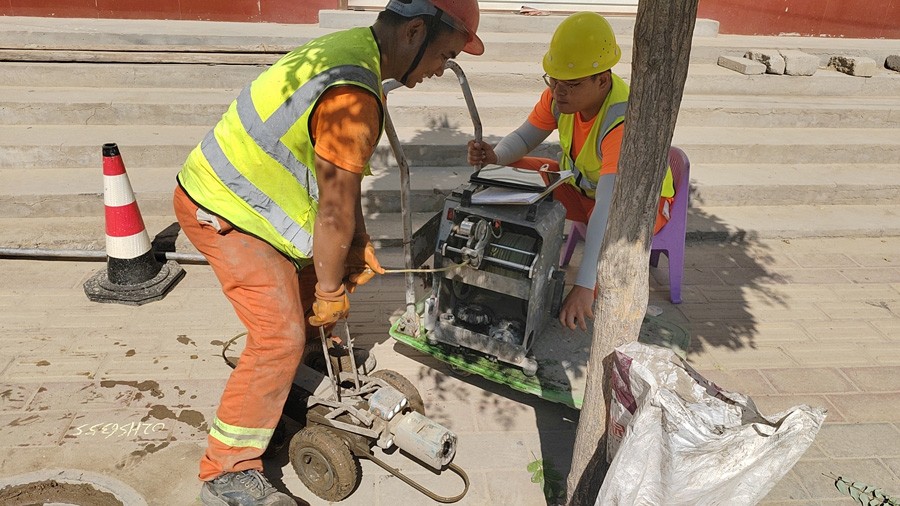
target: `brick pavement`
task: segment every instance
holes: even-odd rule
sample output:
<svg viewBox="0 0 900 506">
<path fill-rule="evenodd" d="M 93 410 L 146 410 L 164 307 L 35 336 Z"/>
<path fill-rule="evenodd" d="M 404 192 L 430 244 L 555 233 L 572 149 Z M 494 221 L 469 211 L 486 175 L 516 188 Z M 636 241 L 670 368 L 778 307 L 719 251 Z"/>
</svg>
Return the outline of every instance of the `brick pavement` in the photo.
<svg viewBox="0 0 900 506">
<path fill-rule="evenodd" d="M 0 449 L 0 478 L 46 468 L 79 469 L 111 476 L 131 486 L 152 505 L 195 504 L 199 486 L 195 477 L 207 427 L 228 372 L 219 355 L 221 343 L 242 330 L 207 266 L 186 265 L 187 276 L 166 299 L 140 307 L 89 303 L 80 285 L 103 264 L 94 263 L 0 260 Z M 767 505 L 850 504 L 821 473 L 840 475 L 900 493 L 900 257 L 900 238 L 749 241 L 739 244 L 699 243 L 689 245 L 683 305 L 668 304 L 665 269 L 651 270 L 651 304 L 663 309 L 663 317 L 684 326 L 693 334 L 689 359 L 702 373 L 725 388 L 751 395 L 766 415 L 803 403 L 827 408 L 828 418 L 813 446 L 767 497 Z M 410 378 L 422 392 L 430 416 L 459 433 L 458 463 L 468 471 L 473 485 L 461 504 L 546 505 L 539 487 L 530 482 L 527 463 L 543 456 L 563 475 L 567 472 L 578 412 L 473 377 L 459 378 L 435 361 L 394 343 L 387 335 L 388 318 L 403 306 L 402 278 L 388 276 L 363 287 L 353 302 L 352 329 L 360 344 L 373 349 L 381 367 L 395 369 Z M 360 488 L 343 504 L 428 504 L 424 496 L 365 461 Z M 283 453 L 267 465 L 273 481 L 312 504 L 323 504 L 300 483 Z M 456 480 L 405 465 L 410 473 L 448 496 L 458 490 Z M 385 251 L 382 263 L 399 266 L 398 251 Z"/>
</svg>

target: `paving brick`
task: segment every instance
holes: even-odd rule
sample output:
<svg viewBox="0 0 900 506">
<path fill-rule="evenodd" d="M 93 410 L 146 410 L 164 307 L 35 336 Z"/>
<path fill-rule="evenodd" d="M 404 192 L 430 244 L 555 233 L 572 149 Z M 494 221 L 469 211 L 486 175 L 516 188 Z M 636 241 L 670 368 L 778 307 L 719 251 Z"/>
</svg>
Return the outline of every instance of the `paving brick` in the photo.
<svg viewBox="0 0 900 506">
<path fill-rule="evenodd" d="M 832 286 L 828 288 L 836 295 L 839 300 L 856 300 L 869 301 L 876 300 L 893 301 L 900 300 L 900 293 L 896 292 L 890 285 L 884 284 L 866 284 L 864 285 L 848 285 Z"/>
<path fill-rule="evenodd" d="M 686 266 L 683 276 L 683 284 L 690 285 L 720 285 L 724 282 L 719 278 L 714 270 L 710 269 L 688 268 Z M 668 269 L 651 269 L 650 274 L 657 282 L 668 287 Z"/>
<path fill-rule="evenodd" d="M 719 66 L 747 75 L 756 75 L 766 73 L 766 66 L 763 64 L 746 58 L 733 56 L 720 55 L 717 62 Z"/>
<path fill-rule="evenodd" d="M 61 406 L 65 406 L 84 411 L 124 409 L 133 398 L 136 390 L 124 385 L 107 385 L 102 382 L 94 381 L 85 381 L 81 382 L 48 382 L 41 384 L 34 397 L 25 409 L 30 412 L 41 411 L 58 410 Z"/>
<path fill-rule="evenodd" d="M 131 356 L 124 360 L 110 361 L 98 370 L 96 377 L 102 380 L 137 379 L 157 378 L 165 376 L 189 378 L 194 361 L 183 355 L 147 353 Z"/>
<path fill-rule="evenodd" d="M 746 348 L 739 349 L 715 348 L 710 351 L 717 363 L 725 370 L 740 369 L 756 369 L 790 367 L 795 366 L 796 362 L 789 356 L 782 351 L 781 347 L 771 346 L 759 346 L 755 348 Z"/>
<path fill-rule="evenodd" d="M 826 367 L 838 365 L 847 366 L 866 366 L 877 362 L 877 355 L 866 347 L 851 343 L 820 342 L 811 344 L 783 344 L 781 349 L 803 367 Z"/>
<path fill-rule="evenodd" d="M 900 268 L 861 268 L 857 269 L 840 269 L 840 273 L 849 280 L 855 283 L 896 283 L 900 282 Z"/>
<path fill-rule="evenodd" d="M 834 480 L 824 475 L 844 477 L 853 481 L 860 481 L 868 484 L 882 486 L 891 482 L 893 478 L 886 466 L 876 459 L 830 459 L 826 460 L 802 460 L 797 463 L 792 470 L 798 478 L 804 489 L 808 491 L 813 500 L 830 499 L 842 499 L 846 505 L 853 501 L 847 496 L 840 493 L 834 486 Z"/>
<path fill-rule="evenodd" d="M 893 494 L 900 494 L 900 458 L 888 458 L 886 459 L 882 459 L 882 461 L 891 471 L 894 475 L 896 479 L 895 484 L 885 489 Z"/>
<path fill-rule="evenodd" d="M 791 255 L 800 267 L 813 268 L 844 267 L 858 267 L 858 264 L 851 259 L 848 255 L 841 253 L 801 253 Z"/>
<path fill-rule="evenodd" d="M 128 380 L 121 380 L 117 383 L 133 390 L 134 392 L 128 406 L 132 408 L 149 408 L 154 405 L 162 403 L 172 407 L 190 407 L 196 409 L 207 407 L 217 407 L 224 389 L 225 381 L 221 379 L 204 380 L 200 379 L 191 379 L 190 381 L 176 380 L 166 380 L 141 382 Z"/>
<path fill-rule="evenodd" d="M 876 69 L 876 62 L 871 58 L 865 57 L 837 55 L 839 56 L 832 56 L 829 62 L 828 66 L 833 68 L 838 71 L 852 76 L 861 77 L 872 77 Z"/>
<path fill-rule="evenodd" d="M 808 54 L 798 50 L 781 50 L 780 53 L 785 61 L 785 74 L 792 76 L 810 76 L 814 75 L 819 66 L 819 60 L 818 56 Z"/>
<path fill-rule="evenodd" d="M 849 282 L 847 278 L 843 276 L 839 270 L 831 268 L 802 268 L 800 269 L 783 269 L 779 271 L 783 279 L 792 284 L 813 284 L 834 285 L 845 284 Z"/>
<path fill-rule="evenodd" d="M 809 494 L 803 488 L 798 477 L 793 474 L 790 470 L 769 492 L 765 497 L 762 504 L 768 504 L 768 501 L 785 501 L 790 500 L 809 499 Z"/>
<path fill-rule="evenodd" d="M 884 336 L 870 324 L 866 321 L 850 320 L 831 320 L 827 321 L 806 321 L 801 324 L 808 335 L 812 336 L 812 340 L 819 341 L 853 342 L 868 341 L 874 341 L 881 342 L 885 340 Z"/>
<path fill-rule="evenodd" d="M 785 283 L 788 281 L 778 273 L 773 273 L 761 267 L 749 268 L 731 267 L 733 268 L 718 269 L 714 270 L 716 274 L 726 285 L 749 286 L 762 283 L 766 284 L 779 283 Z"/>
<path fill-rule="evenodd" d="M 894 319 L 890 320 L 880 320 L 872 321 L 871 325 L 877 329 L 890 341 L 900 341 L 900 319 Z"/>
<path fill-rule="evenodd" d="M 841 372 L 848 378 L 861 390 L 865 392 L 885 392 L 900 391 L 900 366 L 883 366 L 879 367 L 847 367 L 841 368 Z"/>
<path fill-rule="evenodd" d="M 785 62 L 783 57 L 776 50 L 753 50 L 746 53 L 743 57 L 762 63 L 766 66 L 766 73 L 780 75 L 784 73 L 785 67 Z"/>
<path fill-rule="evenodd" d="M 683 303 L 679 305 L 679 309 L 684 316 L 689 320 L 694 322 L 719 321 L 748 320 L 752 316 L 743 304 L 735 302 L 728 303 L 722 302 L 712 302 L 714 303 L 696 304 Z"/>
<path fill-rule="evenodd" d="M 702 376 L 711 381 L 723 389 L 751 396 L 755 396 L 761 394 L 774 394 L 775 390 L 758 370 L 752 369 L 731 370 L 725 371 L 713 369 L 704 369 L 698 371 Z"/>
<path fill-rule="evenodd" d="M 835 368 L 788 368 L 786 369 L 765 369 L 760 372 L 773 386 L 777 392 L 790 394 L 805 393 L 838 393 L 856 392 L 857 388 Z"/>
<path fill-rule="evenodd" d="M 4 377 L 13 381 L 28 381 L 61 380 L 65 379 L 78 381 L 95 377 L 97 371 L 105 360 L 105 354 L 75 353 L 64 355 L 52 355 L 46 354 L 24 355 L 17 357 L 4 372 Z"/>
<path fill-rule="evenodd" d="M 822 320 L 827 318 L 824 312 L 819 309 L 815 304 L 800 302 L 789 306 L 779 305 L 757 305 L 752 308 L 752 314 L 761 321 L 793 321 Z"/>
<path fill-rule="evenodd" d="M 847 254 L 857 264 L 862 267 L 882 268 L 889 267 L 896 267 L 900 266 L 900 259 L 895 252 L 867 252 L 865 250 L 857 252 L 851 252 Z"/>
<path fill-rule="evenodd" d="M 865 422 L 869 423 L 882 422 L 900 422 L 900 392 L 891 392 L 878 394 L 864 393 L 851 395 L 847 394 L 830 394 L 826 397 L 843 415 L 848 422 Z"/>
<path fill-rule="evenodd" d="M 485 486 L 487 490 L 486 495 L 487 502 L 483 504 L 510 504 L 521 505 L 546 506 L 547 500 L 535 497 L 531 492 L 536 488 L 540 491 L 540 484 L 531 483 L 531 474 L 526 471 L 500 471 L 493 473 L 489 473 L 489 479 Z"/>
<path fill-rule="evenodd" d="M 69 411 L 59 410 L 36 413 L 5 414 L 0 416 L 0 443 L 0 447 L 11 448 L 56 446 L 73 419 L 73 414 Z"/>
<path fill-rule="evenodd" d="M 32 399 L 40 386 L 32 384 L 0 383 L 0 413 L 10 413 L 23 411 L 28 402 Z"/>
<path fill-rule="evenodd" d="M 71 424 L 64 433 L 64 437 L 60 441 L 61 445 L 69 444 L 77 442 L 87 442 L 98 443 L 102 440 L 111 445 L 120 441 L 141 442 L 151 441 L 156 442 L 165 441 L 169 439 L 175 420 L 163 420 L 149 416 L 147 410 L 138 410 L 129 409 L 125 410 L 87 411 L 77 413 L 72 419 Z"/>
<path fill-rule="evenodd" d="M 893 341 L 891 342 L 882 343 L 870 342 L 863 345 L 868 355 L 874 357 L 874 363 L 885 366 L 889 366 L 900 365 L 900 343 Z"/>
<path fill-rule="evenodd" d="M 900 457 L 900 432 L 893 425 L 885 423 L 831 423 L 823 425 L 815 439 L 829 458 L 851 458 Z"/>
<path fill-rule="evenodd" d="M 837 320 L 843 319 L 862 320 L 891 319 L 895 317 L 887 307 L 884 302 L 864 301 L 838 301 L 830 302 L 822 301 L 816 303 L 816 306 L 822 310 L 828 317 Z"/>
</svg>

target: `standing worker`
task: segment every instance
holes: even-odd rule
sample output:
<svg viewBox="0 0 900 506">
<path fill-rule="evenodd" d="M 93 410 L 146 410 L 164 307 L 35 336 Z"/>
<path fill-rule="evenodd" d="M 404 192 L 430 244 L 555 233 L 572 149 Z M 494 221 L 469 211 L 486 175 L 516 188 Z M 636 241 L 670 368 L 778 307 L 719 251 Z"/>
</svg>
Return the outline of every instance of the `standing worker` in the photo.
<svg viewBox="0 0 900 506">
<path fill-rule="evenodd" d="M 587 330 L 586 319 L 592 319 L 599 254 L 609 215 L 609 207 L 617 173 L 629 90 L 628 84 L 610 70 L 622 56 L 612 28 L 605 18 L 593 12 L 580 12 L 567 17 L 556 29 L 543 60 L 544 78 L 547 87 L 525 122 L 493 146 L 485 142 L 469 141 L 468 146 L 468 162 L 473 165 L 497 164 L 537 170 L 546 164 L 551 171 L 572 170 L 575 175 L 574 181 L 557 187 L 552 196 L 565 206 L 567 219 L 587 224 L 584 254 L 573 286 L 563 302 L 559 318 L 562 324 L 573 330 L 577 327 Z M 669 219 L 668 208 L 674 195 L 672 175 L 668 170 L 663 185 L 654 233 L 658 232 Z M 553 131 L 559 129 L 560 161 L 525 156 L 541 144 Z"/>
<path fill-rule="evenodd" d="M 479 18 L 477 0 L 390 0 L 373 25 L 337 32 L 315 39 L 287 54 L 244 89 L 215 126 L 189 156 L 177 178 L 174 203 L 179 225 L 198 250 L 205 255 L 248 333 L 246 346 L 226 385 L 208 436 L 208 447 L 200 463 L 201 499 L 204 505 L 295 505 L 292 498 L 278 491 L 263 477 L 261 456 L 274 433 L 311 329 L 304 320 L 315 326 L 329 326 L 349 314 L 348 292 L 382 272 L 367 234 L 361 207 L 361 178 L 370 173 L 369 161 L 384 129 L 383 80 L 393 78 L 410 88 L 432 76 L 441 76 L 446 62 L 460 53 L 483 54 L 484 46 L 476 34 Z"/>
</svg>

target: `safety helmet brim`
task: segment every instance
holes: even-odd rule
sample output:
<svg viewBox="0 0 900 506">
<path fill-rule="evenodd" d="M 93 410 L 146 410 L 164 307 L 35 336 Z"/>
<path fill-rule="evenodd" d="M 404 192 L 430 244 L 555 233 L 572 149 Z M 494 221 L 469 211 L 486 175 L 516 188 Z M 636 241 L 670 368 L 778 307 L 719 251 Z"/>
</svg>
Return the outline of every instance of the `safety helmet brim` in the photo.
<svg viewBox="0 0 900 506">
<path fill-rule="evenodd" d="M 467 53 L 475 55 L 480 55 L 484 53 L 484 43 L 476 34 L 480 16 L 476 0 L 461 1 L 457 0 L 390 0 L 385 8 L 407 18 L 425 15 L 436 16 L 441 11 L 440 19 L 446 24 L 467 35 L 467 41 L 462 50 Z"/>
</svg>

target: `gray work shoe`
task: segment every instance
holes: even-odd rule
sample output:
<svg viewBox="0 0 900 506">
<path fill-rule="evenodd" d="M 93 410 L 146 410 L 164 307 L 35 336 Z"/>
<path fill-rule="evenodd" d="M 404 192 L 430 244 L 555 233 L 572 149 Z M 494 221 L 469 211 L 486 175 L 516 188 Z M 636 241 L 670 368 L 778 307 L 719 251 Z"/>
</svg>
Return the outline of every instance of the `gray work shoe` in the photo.
<svg viewBox="0 0 900 506">
<path fill-rule="evenodd" d="M 227 473 L 203 484 L 201 491 L 201 503 L 206 506 L 296 506 L 297 502 L 287 495 L 276 490 L 258 470 L 247 470 L 242 472 Z"/>
</svg>

